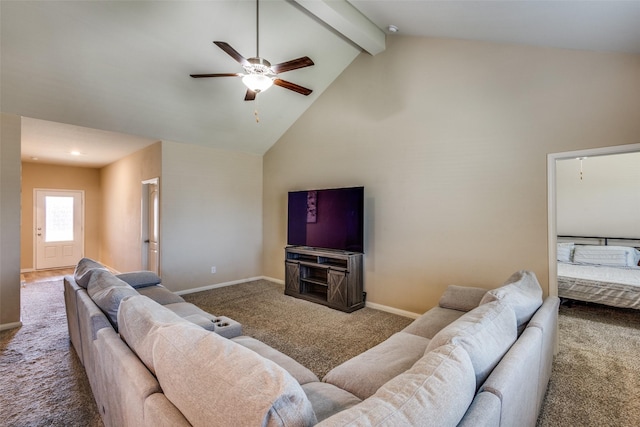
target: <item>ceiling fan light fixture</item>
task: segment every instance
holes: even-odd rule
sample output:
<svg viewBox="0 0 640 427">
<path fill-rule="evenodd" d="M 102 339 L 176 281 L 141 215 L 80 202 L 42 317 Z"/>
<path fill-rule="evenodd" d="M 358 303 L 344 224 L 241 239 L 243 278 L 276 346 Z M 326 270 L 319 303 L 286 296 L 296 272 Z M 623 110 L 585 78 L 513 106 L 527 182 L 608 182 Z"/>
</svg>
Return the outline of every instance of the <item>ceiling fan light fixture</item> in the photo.
<svg viewBox="0 0 640 427">
<path fill-rule="evenodd" d="M 254 92 L 258 93 L 263 92 L 270 88 L 273 84 L 273 78 L 263 74 L 248 74 L 243 77 L 242 81 L 248 89 Z"/>
</svg>

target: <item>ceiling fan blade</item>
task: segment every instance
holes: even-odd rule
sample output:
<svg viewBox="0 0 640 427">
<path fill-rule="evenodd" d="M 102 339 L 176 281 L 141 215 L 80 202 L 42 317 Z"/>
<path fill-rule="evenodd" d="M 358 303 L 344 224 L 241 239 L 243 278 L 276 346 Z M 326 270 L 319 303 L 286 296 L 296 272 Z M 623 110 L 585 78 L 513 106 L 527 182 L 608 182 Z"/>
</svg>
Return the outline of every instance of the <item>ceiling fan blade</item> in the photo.
<svg viewBox="0 0 640 427">
<path fill-rule="evenodd" d="M 194 78 L 199 78 L 218 77 L 234 77 L 243 76 L 243 74 L 239 73 L 217 73 L 213 74 L 191 74 L 190 76 Z"/>
<path fill-rule="evenodd" d="M 246 58 L 245 58 L 238 52 L 227 43 L 226 42 L 218 41 L 214 41 L 213 43 L 215 44 L 242 65 L 249 65 L 249 63 Z"/>
<path fill-rule="evenodd" d="M 249 89 L 248 89 L 245 96 L 244 100 L 247 101 L 251 101 L 255 100 L 257 93 Z"/>
<path fill-rule="evenodd" d="M 280 73 L 310 66 L 314 65 L 314 63 L 310 58 L 306 57 L 307 56 L 299 58 L 278 64 L 271 67 L 276 74 Z"/>
<path fill-rule="evenodd" d="M 288 89 L 301 94 L 307 96 L 312 93 L 312 90 L 284 80 L 280 79 L 274 79 L 274 84 L 281 87 Z"/>
</svg>

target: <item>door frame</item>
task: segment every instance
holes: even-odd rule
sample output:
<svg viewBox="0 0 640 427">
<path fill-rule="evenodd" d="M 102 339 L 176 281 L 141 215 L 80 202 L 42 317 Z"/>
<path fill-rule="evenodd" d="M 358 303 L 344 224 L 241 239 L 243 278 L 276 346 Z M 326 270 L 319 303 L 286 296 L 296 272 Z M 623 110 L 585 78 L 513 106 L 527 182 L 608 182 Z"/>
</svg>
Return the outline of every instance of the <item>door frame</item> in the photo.
<svg viewBox="0 0 640 427">
<path fill-rule="evenodd" d="M 556 161 L 560 160 L 573 159 L 581 157 L 590 157 L 640 152 L 640 143 L 624 145 L 604 147 L 556 153 L 551 153 L 547 155 L 547 181 L 548 187 L 547 191 L 548 197 L 548 267 L 549 295 L 554 296 L 558 296 L 557 272 L 557 203 Z"/>
<path fill-rule="evenodd" d="M 84 256 L 85 248 L 85 191 L 77 189 L 62 189 L 40 188 L 33 188 L 32 213 L 33 211 L 32 237 L 33 241 L 32 260 L 33 270 L 37 272 L 37 253 L 38 247 L 37 231 L 37 222 L 38 218 L 37 205 L 38 204 L 37 197 L 38 191 L 53 192 L 80 193 L 81 197 L 80 202 L 80 218 L 81 222 L 80 227 L 80 245 L 81 257 Z"/>
</svg>

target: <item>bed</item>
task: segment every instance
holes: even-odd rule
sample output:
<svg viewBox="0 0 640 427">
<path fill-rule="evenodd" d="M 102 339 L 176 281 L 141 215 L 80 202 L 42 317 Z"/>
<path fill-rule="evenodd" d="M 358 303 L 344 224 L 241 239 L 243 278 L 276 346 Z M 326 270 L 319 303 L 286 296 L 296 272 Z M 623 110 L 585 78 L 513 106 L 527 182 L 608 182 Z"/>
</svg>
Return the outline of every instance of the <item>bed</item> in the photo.
<svg viewBox="0 0 640 427">
<path fill-rule="evenodd" d="M 558 236 L 558 294 L 560 298 L 574 300 L 592 302 L 616 307 L 640 309 L 640 239 L 569 236 Z"/>
</svg>

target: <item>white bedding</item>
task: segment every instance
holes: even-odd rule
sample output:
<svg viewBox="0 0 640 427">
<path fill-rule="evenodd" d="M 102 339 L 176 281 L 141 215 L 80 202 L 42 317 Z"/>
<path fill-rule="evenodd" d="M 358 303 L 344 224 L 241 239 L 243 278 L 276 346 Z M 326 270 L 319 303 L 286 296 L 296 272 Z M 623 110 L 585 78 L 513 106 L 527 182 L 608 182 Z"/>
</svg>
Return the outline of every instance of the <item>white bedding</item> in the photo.
<svg viewBox="0 0 640 427">
<path fill-rule="evenodd" d="M 558 262 L 558 293 L 560 297 L 583 301 L 588 301 L 618 307 L 640 309 L 640 267 L 615 267 L 595 265 L 586 265 Z"/>
<path fill-rule="evenodd" d="M 618 283 L 640 287 L 640 267 L 614 267 L 598 265 L 588 265 L 569 263 L 562 263 L 558 262 L 558 276 L 586 279 L 603 282 Z"/>
</svg>

